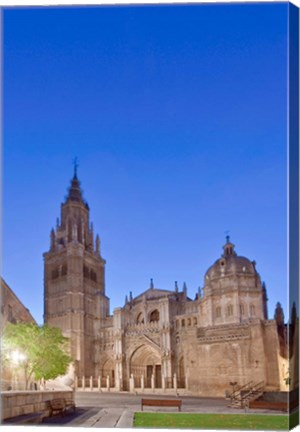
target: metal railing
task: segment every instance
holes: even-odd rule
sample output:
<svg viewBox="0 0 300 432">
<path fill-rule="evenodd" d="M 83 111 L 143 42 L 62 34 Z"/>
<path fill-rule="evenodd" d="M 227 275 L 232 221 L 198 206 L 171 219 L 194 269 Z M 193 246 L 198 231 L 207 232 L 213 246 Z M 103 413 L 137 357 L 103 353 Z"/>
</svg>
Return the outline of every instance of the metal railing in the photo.
<svg viewBox="0 0 300 432">
<path fill-rule="evenodd" d="M 229 394 L 230 402 L 230 407 L 237 407 L 241 408 L 249 406 L 250 402 L 257 399 L 263 394 L 265 385 L 263 380 L 257 383 L 252 382 L 254 381 L 250 381 L 244 385 L 236 387 L 233 392 Z"/>
</svg>

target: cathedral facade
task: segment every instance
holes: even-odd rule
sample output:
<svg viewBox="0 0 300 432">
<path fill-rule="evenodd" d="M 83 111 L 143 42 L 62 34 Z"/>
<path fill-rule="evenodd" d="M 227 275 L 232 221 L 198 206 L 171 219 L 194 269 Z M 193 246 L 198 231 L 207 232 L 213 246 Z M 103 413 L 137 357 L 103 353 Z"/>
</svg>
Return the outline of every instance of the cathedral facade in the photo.
<svg viewBox="0 0 300 432">
<path fill-rule="evenodd" d="M 286 390 L 288 367 L 285 333 L 279 330 L 279 320 L 268 320 L 266 288 L 257 271 L 255 262 L 238 255 L 232 242 L 227 238 L 221 255 L 207 271 L 204 277 L 204 288 L 197 292 L 194 299 L 188 297 L 185 284 L 180 290 L 176 282 L 173 290 L 158 289 L 151 280 L 148 289 L 137 297 L 126 297 L 124 306 L 117 308 L 110 315 L 109 302 L 105 289 L 105 261 L 101 255 L 99 235 L 94 238 L 93 226 L 89 219 L 89 207 L 83 198 L 76 170 L 65 201 L 61 206 L 61 215 L 50 235 L 50 250 L 44 254 L 44 322 L 59 327 L 70 340 L 76 377 L 97 380 L 103 388 L 107 385 L 119 391 L 183 389 L 189 394 L 213 396 L 222 396 L 235 385 L 242 385 L 252 381 L 263 384 L 266 390 Z M 276 317 L 282 312 L 279 306 Z"/>
</svg>

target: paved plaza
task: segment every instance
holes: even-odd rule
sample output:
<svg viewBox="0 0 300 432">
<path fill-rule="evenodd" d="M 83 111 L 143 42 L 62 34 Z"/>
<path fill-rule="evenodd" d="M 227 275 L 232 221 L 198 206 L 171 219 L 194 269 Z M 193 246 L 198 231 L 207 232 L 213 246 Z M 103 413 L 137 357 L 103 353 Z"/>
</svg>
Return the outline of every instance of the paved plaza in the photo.
<svg viewBox="0 0 300 432">
<path fill-rule="evenodd" d="M 76 408 L 76 413 L 68 413 L 65 417 L 55 416 L 46 420 L 44 425 L 59 425 L 89 427 L 106 427 L 131 428 L 133 424 L 133 418 L 135 412 L 141 411 L 141 397 L 168 398 L 171 397 L 157 394 L 147 395 L 135 395 L 123 392 L 121 393 L 100 393 L 96 391 L 88 391 L 82 392 L 78 391 L 75 395 Z M 245 412 L 241 409 L 229 408 L 228 403 L 225 399 L 217 398 L 205 398 L 182 396 L 182 412 L 189 413 L 236 413 L 240 414 Z M 145 407 L 143 411 L 152 412 L 178 412 L 176 408 Z M 277 415 L 275 411 L 259 410 L 249 410 L 249 412 L 270 413 Z"/>
</svg>

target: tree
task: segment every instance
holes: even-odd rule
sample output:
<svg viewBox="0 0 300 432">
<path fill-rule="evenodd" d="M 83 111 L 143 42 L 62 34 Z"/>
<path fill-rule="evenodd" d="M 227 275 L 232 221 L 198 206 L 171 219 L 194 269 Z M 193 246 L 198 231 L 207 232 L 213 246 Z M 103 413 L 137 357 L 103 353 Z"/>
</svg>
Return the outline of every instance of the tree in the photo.
<svg viewBox="0 0 300 432">
<path fill-rule="evenodd" d="M 46 325 L 39 326 L 31 323 L 22 323 L 14 324 L 8 323 L 4 329 L 2 343 L 2 354 L 4 362 L 9 364 L 17 369 L 18 368 L 24 370 L 25 386 L 27 390 L 31 378 L 38 381 L 42 379 L 46 380 L 53 379 L 60 375 L 64 375 L 67 371 L 68 367 L 71 362 L 71 358 L 68 354 L 69 343 L 67 338 L 63 336 L 60 329 Z"/>
</svg>

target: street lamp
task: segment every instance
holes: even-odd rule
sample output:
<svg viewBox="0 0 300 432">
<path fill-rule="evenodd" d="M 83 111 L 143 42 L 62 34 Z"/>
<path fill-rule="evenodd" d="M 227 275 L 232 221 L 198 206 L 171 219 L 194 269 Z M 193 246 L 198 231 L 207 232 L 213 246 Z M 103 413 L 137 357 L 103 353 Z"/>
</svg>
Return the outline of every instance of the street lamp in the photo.
<svg viewBox="0 0 300 432">
<path fill-rule="evenodd" d="M 26 356 L 26 355 L 18 350 L 15 350 L 10 352 L 9 356 L 8 356 L 11 362 L 12 368 L 14 372 L 14 386 L 16 390 L 18 386 L 18 369 L 25 361 L 27 357 Z"/>
<path fill-rule="evenodd" d="M 17 350 L 13 350 L 10 356 L 13 364 L 17 366 L 23 362 L 24 360 L 25 362 L 26 357 L 25 355 Z"/>
</svg>

